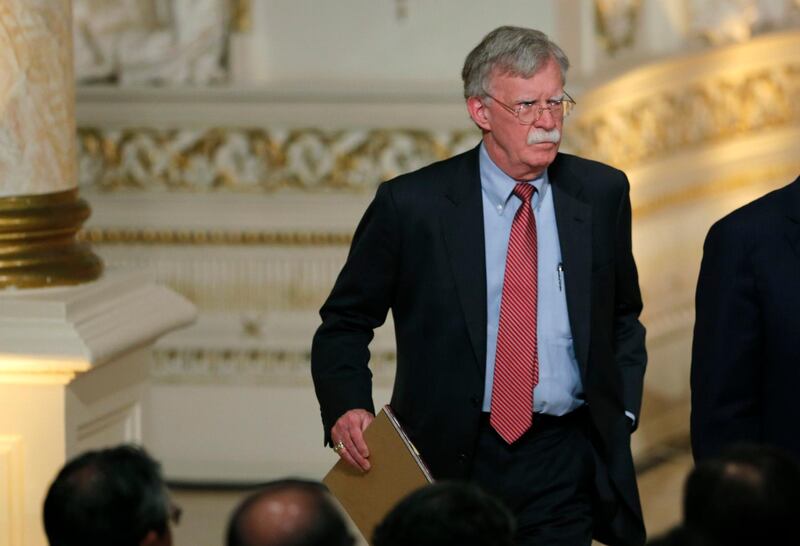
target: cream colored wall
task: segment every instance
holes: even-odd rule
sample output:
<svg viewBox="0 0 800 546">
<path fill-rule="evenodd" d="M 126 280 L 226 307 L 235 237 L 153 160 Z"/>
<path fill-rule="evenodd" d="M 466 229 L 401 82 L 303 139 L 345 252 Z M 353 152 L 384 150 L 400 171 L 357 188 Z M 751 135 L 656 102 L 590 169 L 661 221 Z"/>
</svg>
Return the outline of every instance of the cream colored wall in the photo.
<svg viewBox="0 0 800 546">
<path fill-rule="evenodd" d="M 237 36 L 235 83 L 273 86 L 309 84 L 320 89 L 357 89 L 366 87 L 398 90 L 421 88 L 437 92 L 446 92 L 460 87 L 460 68 L 467 53 L 490 30 L 501 25 L 518 25 L 536 28 L 545 32 L 565 49 L 572 63 L 570 80 L 580 88 L 608 79 L 644 62 L 707 47 L 709 41 L 702 36 L 704 28 L 715 25 L 735 28 L 758 14 L 778 13 L 769 1 L 748 0 L 749 19 L 743 7 L 740 13 L 724 11 L 736 1 L 672 0 L 604 1 L 580 0 L 503 0 L 492 2 L 476 0 L 344 0 L 336 2 L 322 2 L 315 0 L 251 0 L 250 31 Z M 616 19 L 611 32 L 622 33 L 629 30 L 633 41 L 610 52 L 605 45 L 606 41 L 599 32 L 596 4 L 603 4 Z M 627 21 L 624 6 L 635 6 L 635 18 Z M 781 27 L 777 21 L 770 21 L 772 27 Z"/>
<path fill-rule="evenodd" d="M 348 87 L 406 85 L 416 83 L 437 86 L 459 86 L 461 65 L 466 54 L 489 30 L 502 24 L 525 24 L 551 33 L 555 27 L 557 3 L 552 1 L 502 0 L 487 2 L 455 0 L 410 0 L 403 2 L 392 0 L 341 0 L 334 2 L 307 0 L 254 0 L 252 13 L 254 54 L 250 80 L 261 83 L 285 83 L 308 82 L 320 85 L 346 83 Z M 397 13 L 400 4 L 407 5 L 406 16 Z"/>
</svg>

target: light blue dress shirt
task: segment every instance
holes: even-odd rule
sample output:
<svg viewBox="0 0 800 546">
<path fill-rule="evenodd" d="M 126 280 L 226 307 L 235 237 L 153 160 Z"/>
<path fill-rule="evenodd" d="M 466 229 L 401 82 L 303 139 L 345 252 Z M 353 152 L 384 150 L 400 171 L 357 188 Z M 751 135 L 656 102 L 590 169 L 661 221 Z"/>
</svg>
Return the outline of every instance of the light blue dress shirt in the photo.
<svg viewBox="0 0 800 546">
<path fill-rule="evenodd" d="M 551 187 L 545 171 L 543 176 L 531 182 L 537 189 L 532 198 L 532 206 L 537 225 L 538 287 L 537 314 L 537 334 L 539 365 L 539 382 L 532 392 L 535 412 L 561 416 L 583 405 L 583 389 L 573 344 L 566 301 L 565 283 Z M 482 143 L 479 157 L 484 221 L 487 285 L 487 354 L 483 411 L 490 411 L 500 308 L 508 243 L 512 222 L 522 201 L 511 193 L 517 182 L 502 171 L 490 158 Z"/>
</svg>

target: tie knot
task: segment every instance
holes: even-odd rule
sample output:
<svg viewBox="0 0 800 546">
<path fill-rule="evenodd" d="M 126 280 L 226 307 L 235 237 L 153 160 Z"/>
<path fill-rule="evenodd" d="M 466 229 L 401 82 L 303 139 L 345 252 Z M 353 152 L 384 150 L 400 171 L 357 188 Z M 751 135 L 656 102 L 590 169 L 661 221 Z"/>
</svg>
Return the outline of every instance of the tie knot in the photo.
<svg viewBox="0 0 800 546">
<path fill-rule="evenodd" d="M 533 184 L 525 183 L 517 183 L 512 192 L 524 202 L 530 202 L 532 196 L 536 189 Z"/>
</svg>

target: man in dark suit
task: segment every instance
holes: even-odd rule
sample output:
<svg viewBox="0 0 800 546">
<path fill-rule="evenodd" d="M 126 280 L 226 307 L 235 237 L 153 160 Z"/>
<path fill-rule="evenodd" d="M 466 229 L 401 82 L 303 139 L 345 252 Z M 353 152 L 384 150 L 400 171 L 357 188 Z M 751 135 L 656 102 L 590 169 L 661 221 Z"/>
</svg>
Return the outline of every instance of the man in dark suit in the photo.
<svg viewBox="0 0 800 546">
<path fill-rule="evenodd" d="M 789 450 L 800 458 L 800 437 L 796 425 L 800 419 L 797 389 L 800 384 L 800 177 L 786 187 L 772 192 L 733 212 L 712 226 L 706 239 L 697 288 L 691 375 L 692 404 L 691 425 L 692 448 L 696 460 L 717 456 L 726 445 L 742 442 L 771 444 Z"/>
<path fill-rule="evenodd" d="M 563 88 L 569 62 L 562 50 L 539 31 L 503 26 L 489 34 L 467 57 L 462 73 L 467 109 L 484 136 L 480 147 L 382 184 L 356 231 L 348 259 L 324 307 L 312 350 L 312 370 L 327 441 L 348 463 L 367 471 L 370 463 L 362 432 L 373 419 L 368 343 L 392 309 L 397 345 L 397 371 L 391 405 L 437 479 L 461 479 L 473 481 L 504 500 L 518 518 L 517 544 L 588 546 L 592 536 L 614 545 L 644 544 L 644 532 L 629 442 L 639 412 L 646 359 L 637 273 L 631 250 L 631 215 L 628 181 L 622 172 L 598 163 L 558 153 L 563 117 L 574 103 Z"/>
</svg>

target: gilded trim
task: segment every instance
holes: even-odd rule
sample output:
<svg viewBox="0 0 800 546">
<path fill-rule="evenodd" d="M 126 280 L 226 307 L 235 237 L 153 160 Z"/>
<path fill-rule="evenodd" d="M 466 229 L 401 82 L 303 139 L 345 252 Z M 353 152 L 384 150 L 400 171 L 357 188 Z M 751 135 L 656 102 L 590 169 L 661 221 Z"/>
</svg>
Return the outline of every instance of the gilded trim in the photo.
<svg viewBox="0 0 800 546">
<path fill-rule="evenodd" d="M 349 246 L 353 236 L 349 233 L 295 232 L 275 232 L 271 231 L 249 232 L 233 232 L 207 230 L 130 228 L 100 228 L 94 227 L 85 229 L 78 233 L 78 240 L 94 244 L 147 245 L 263 246 L 298 247 L 328 247 Z"/>
<path fill-rule="evenodd" d="M 265 349 L 260 347 L 244 348 L 228 347 L 198 348 L 188 347 L 172 348 L 156 347 L 153 352 L 154 361 L 152 371 L 152 377 L 161 383 L 236 384 L 308 384 L 312 381 L 309 373 L 310 353 L 306 350 Z M 393 350 L 376 350 L 371 353 L 370 366 L 373 373 L 373 384 L 381 386 L 391 385 L 394 375 L 396 355 Z"/>
<path fill-rule="evenodd" d="M 0 198 L 0 288 L 12 287 L 27 288 L 77 284 L 97 279 L 102 271 L 102 264 L 86 243 L 78 241 L 75 236 L 83 223 L 90 215 L 89 205 L 79 197 L 76 189 L 49 194 L 12 196 Z"/>
<path fill-rule="evenodd" d="M 252 0 L 230 0 L 231 20 L 230 26 L 233 32 L 247 32 L 252 30 Z"/>
</svg>

